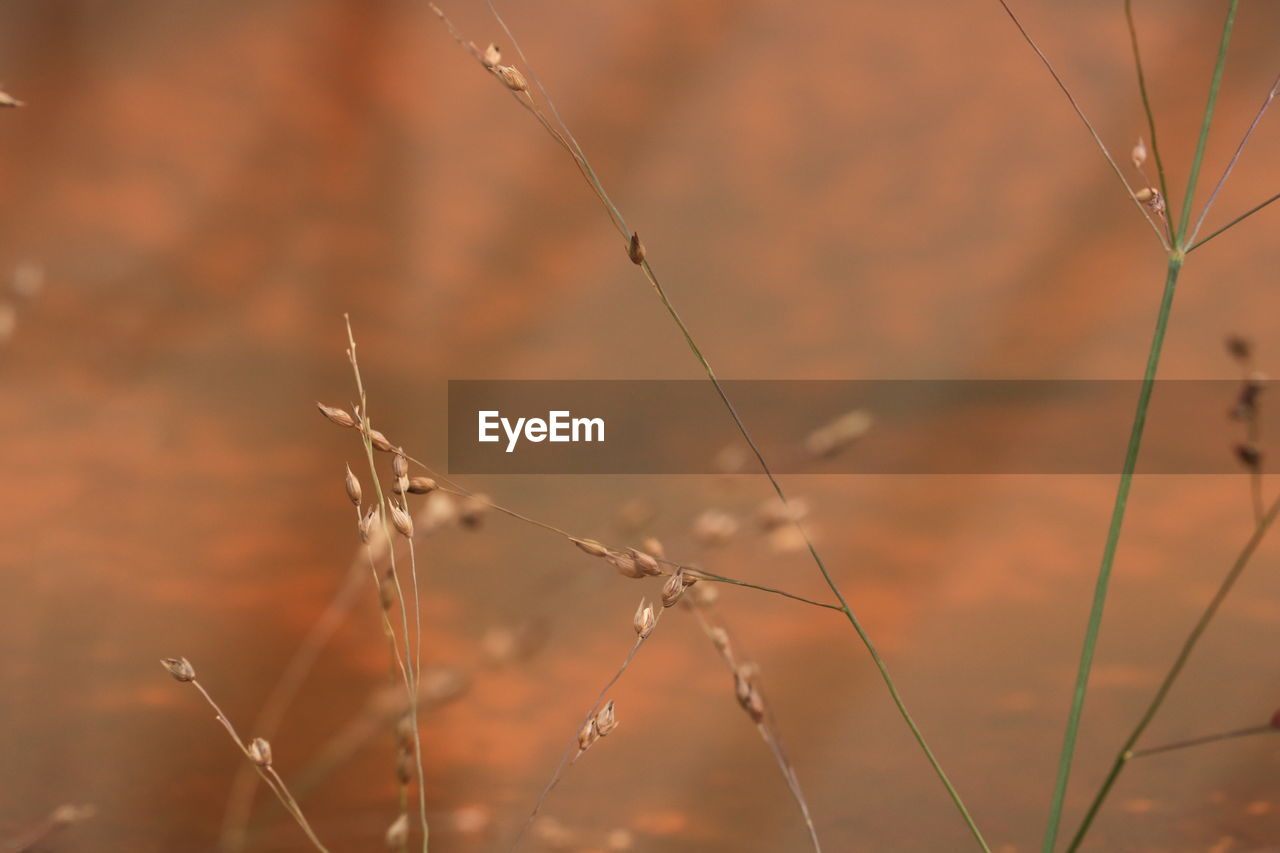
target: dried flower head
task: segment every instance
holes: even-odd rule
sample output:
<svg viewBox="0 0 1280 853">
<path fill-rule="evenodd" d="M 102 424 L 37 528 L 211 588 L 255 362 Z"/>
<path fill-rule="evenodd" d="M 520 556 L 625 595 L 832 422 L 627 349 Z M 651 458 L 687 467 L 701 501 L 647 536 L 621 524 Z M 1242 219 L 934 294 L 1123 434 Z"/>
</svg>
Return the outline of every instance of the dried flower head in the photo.
<svg viewBox="0 0 1280 853">
<path fill-rule="evenodd" d="M 392 460 L 392 466 L 393 474 L 397 477 L 406 477 L 408 473 L 408 462 L 402 448 L 397 448 Z"/>
<path fill-rule="evenodd" d="M 582 551 L 592 556 L 599 557 L 606 557 L 610 553 L 607 547 L 595 540 L 587 539 L 575 539 L 570 540 Z"/>
<path fill-rule="evenodd" d="M 389 503 L 389 509 L 392 522 L 397 531 L 403 536 L 407 538 L 413 536 L 413 522 L 411 516 L 403 509 L 399 506 L 393 503 Z"/>
<path fill-rule="evenodd" d="M 375 429 L 370 429 L 368 434 L 372 445 L 375 449 L 384 452 L 393 452 L 395 448 L 386 437 L 383 433 Z"/>
<path fill-rule="evenodd" d="M 486 68 L 493 69 L 497 67 L 501 62 L 501 51 L 495 44 L 490 43 L 485 49 L 481 55 L 481 62 Z"/>
<path fill-rule="evenodd" d="M 652 556 L 642 551 L 632 548 L 628 548 L 627 553 L 637 567 L 641 570 L 643 574 L 650 576 L 657 576 L 661 574 L 662 570 L 656 559 Z"/>
<path fill-rule="evenodd" d="M 527 81 L 522 73 L 514 66 L 497 65 L 493 70 L 508 88 L 516 92 L 527 91 L 529 87 Z"/>
<path fill-rule="evenodd" d="M 677 603 L 684 592 L 685 586 L 685 576 L 683 568 L 678 568 L 670 577 L 663 586 L 661 596 L 662 603 L 664 607 L 670 607 Z"/>
<path fill-rule="evenodd" d="M 616 729 L 618 724 L 615 712 L 615 704 L 613 700 L 609 700 L 599 711 L 596 715 L 594 721 L 597 732 L 602 737 L 606 736 Z"/>
<path fill-rule="evenodd" d="M 646 575 L 643 570 L 629 554 L 615 551 L 609 551 L 606 556 L 607 561 L 617 569 L 622 576 L 634 579 L 642 578 Z"/>
<path fill-rule="evenodd" d="M 1139 137 L 1131 151 L 1131 158 L 1135 168 L 1141 169 L 1147 158 L 1148 154 L 1147 147 L 1142 137 Z"/>
<path fill-rule="evenodd" d="M 272 763 L 272 752 L 270 744 L 265 738 L 257 737 L 250 742 L 247 748 L 247 752 L 250 759 L 257 765 L 261 767 L 269 767 Z"/>
<path fill-rule="evenodd" d="M 437 488 L 436 481 L 430 477 L 420 476 L 409 478 L 408 485 L 408 492 L 414 494 L 425 494 Z"/>
<path fill-rule="evenodd" d="M 596 721 L 593 716 L 583 727 L 580 731 L 578 737 L 578 747 L 580 752 L 584 752 L 591 747 L 599 737 L 599 733 L 597 730 Z"/>
<path fill-rule="evenodd" d="M 196 674 L 191 664 L 184 658 L 168 658 L 160 660 L 164 667 L 174 679 L 180 682 L 193 682 L 196 678 Z"/>
<path fill-rule="evenodd" d="M 317 401 L 316 405 L 319 411 L 330 421 L 340 426 L 347 427 L 356 427 L 356 420 L 349 413 L 342 409 L 327 406 Z"/>
<path fill-rule="evenodd" d="M 372 539 L 378 517 L 378 507 L 375 506 L 370 508 L 358 522 L 358 528 L 361 540 L 364 544 L 369 544 Z"/>
<path fill-rule="evenodd" d="M 346 492 L 353 505 L 359 507 L 361 503 L 362 493 L 360 483 L 347 464 L 346 468 L 345 485 Z"/>
<path fill-rule="evenodd" d="M 642 598 L 633 619 L 633 626 L 640 639 L 645 639 L 652 633 L 657 621 L 653 606 L 647 600 Z"/>
<path fill-rule="evenodd" d="M 630 259 L 634 264 L 639 265 L 643 264 L 645 257 L 645 248 L 637 233 L 634 231 L 631 235 L 628 246 L 628 255 Z"/>
<path fill-rule="evenodd" d="M 409 820 L 407 812 L 402 812 L 387 829 L 385 840 L 388 850 L 396 851 L 405 847 L 409 838 Z"/>
</svg>

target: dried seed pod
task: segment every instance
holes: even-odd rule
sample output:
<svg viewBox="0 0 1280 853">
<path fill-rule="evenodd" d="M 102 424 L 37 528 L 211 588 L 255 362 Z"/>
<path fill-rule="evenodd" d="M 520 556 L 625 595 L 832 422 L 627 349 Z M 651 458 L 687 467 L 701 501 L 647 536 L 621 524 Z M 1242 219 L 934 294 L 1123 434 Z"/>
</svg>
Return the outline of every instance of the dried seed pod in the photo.
<svg viewBox="0 0 1280 853">
<path fill-rule="evenodd" d="M 495 44 L 491 43 L 485 49 L 481 56 L 481 62 L 486 68 L 493 69 L 497 67 L 501 61 L 501 51 Z"/>
<path fill-rule="evenodd" d="M 577 539 L 575 538 L 570 540 L 582 551 L 592 556 L 599 557 L 606 557 L 610 553 L 607 547 L 595 540 L 587 539 Z"/>
<path fill-rule="evenodd" d="M 458 512 L 458 521 L 465 528 L 473 530 L 479 528 L 489 508 L 490 503 L 486 495 L 468 495 L 459 501 Z"/>
<path fill-rule="evenodd" d="M 628 255 L 630 259 L 634 264 L 639 265 L 643 264 L 645 257 L 645 247 L 638 237 L 638 233 L 633 232 L 630 238 L 628 249 Z"/>
<path fill-rule="evenodd" d="M 347 464 L 346 468 L 345 485 L 346 492 L 353 505 L 359 507 L 361 503 L 362 493 L 360 483 Z"/>
<path fill-rule="evenodd" d="M 1141 169 L 1148 156 L 1147 147 L 1142 137 L 1139 137 L 1131 151 L 1131 158 L 1135 168 Z"/>
<path fill-rule="evenodd" d="M 627 553 L 637 567 L 641 570 L 644 575 L 653 576 L 657 576 L 663 572 L 656 559 L 645 552 L 632 548 L 628 548 Z"/>
<path fill-rule="evenodd" d="M 1226 341 L 1226 346 L 1228 354 L 1235 360 L 1243 364 L 1248 364 L 1252 359 L 1253 348 L 1252 343 L 1249 339 L 1241 335 L 1230 335 Z"/>
<path fill-rule="evenodd" d="M 580 731 L 578 737 L 578 745 L 580 752 L 585 752 L 599 738 L 599 734 L 594 716 L 583 727 Z"/>
<path fill-rule="evenodd" d="M 661 596 L 662 603 L 664 607 L 670 607 L 677 603 L 684 592 L 685 586 L 685 577 L 683 568 L 679 568 L 673 573 L 663 586 Z"/>
<path fill-rule="evenodd" d="M 633 626 L 640 639 L 646 639 L 652 632 L 656 624 L 656 617 L 653 606 L 646 599 L 642 598 L 633 619 Z"/>
<path fill-rule="evenodd" d="M 516 67 L 512 66 L 497 65 L 493 70 L 502 81 L 513 91 L 519 92 L 528 90 L 528 83 L 524 76 Z"/>
<path fill-rule="evenodd" d="M 630 555 L 614 551 L 609 551 L 606 556 L 607 561 L 617 569 L 622 576 L 634 579 L 645 577 L 645 572 L 639 567 L 634 559 Z"/>
<path fill-rule="evenodd" d="M 260 767 L 269 767 L 272 763 L 272 752 L 270 744 L 265 738 L 257 737 L 252 740 L 247 748 L 248 756 L 254 763 Z"/>
<path fill-rule="evenodd" d="M 618 724 L 615 712 L 615 704 L 613 700 L 609 700 L 606 704 L 596 715 L 594 720 L 597 732 L 602 737 L 606 736 L 616 729 Z"/>
<path fill-rule="evenodd" d="M 396 448 L 392 461 L 392 466 L 393 474 L 397 477 L 407 477 L 408 471 L 408 462 L 402 448 Z"/>
<path fill-rule="evenodd" d="M 392 522 L 397 531 L 406 538 L 413 536 L 413 522 L 411 517 L 404 509 L 393 503 L 389 503 L 389 508 Z"/>
<path fill-rule="evenodd" d="M 409 481 L 407 477 L 399 476 L 394 479 L 392 486 L 392 491 L 398 495 L 403 495 L 408 491 Z"/>
<path fill-rule="evenodd" d="M 420 476 L 410 478 L 408 482 L 408 492 L 415 494 L 425 494 L 437 488 L 436 481 L 429 477 Z"/>
<path fill-rule="evenodd" d="M 191 664 L 184 658 L 168 658 L 160 660 L 164 667 L 174 679 L 180 682 L 193 682 L 196 678 L 196 674 Z"/>
<path fill-rule="evenodd" d="M 693 527 L 693 537 L 704 547 L 715 547 L 724 544 L 735 535 L 738 529 L 738 521 L 731 515 L 720 510 L 710 509 L 700 514 L 695 521 Z"/>
<path fill-rule="evenodd" d="M 349 413 L 342 409 L 327 406 L 317 401 L 316 405 L 320 412 L 330 421 L 340 426 L 347 427 L 355 427 L 357 422 Z"/>
<path fill-rule="evenodd" d="M 370 429 L 368 434 L 373 447 L 378 450 L 384 452 L 392 452 L 396 449 L 385 436 L 384 434 L 375 429 Z"/>
<path fill-rule="evenodd" d="M 1134 197 L 1140 202 L 1145 204 L 1151 202 L 1155 197 L 1158 191 L 1153 188 L 1145 187 L 1135 191 Z"/>
<path fill-rule="evenodd" d="M 372 538 L 376 523 L 378 519 L 378 507 L 375 506 L 370 508 L 358 522 L 358 528 L 361 540 L 365 544 L 369 544 Z"/>
<path fill-rule="evenodd" d="M 1258 471 L 1261 465 L 1262 455 L 1261 451 L 1255 444 L 1249 443 L 1242 443 L 1235 446 L 1235 453 L 1241 464 L 1252 471 Z"/>
<path fill-rule="evenodd" d="M 396 851 L 405 847 L 409 838 L 409 820 L 407 812 L 402 812 L 389 827 L 386 833 L 385 840 L 388 850 Z"/>
</svg>

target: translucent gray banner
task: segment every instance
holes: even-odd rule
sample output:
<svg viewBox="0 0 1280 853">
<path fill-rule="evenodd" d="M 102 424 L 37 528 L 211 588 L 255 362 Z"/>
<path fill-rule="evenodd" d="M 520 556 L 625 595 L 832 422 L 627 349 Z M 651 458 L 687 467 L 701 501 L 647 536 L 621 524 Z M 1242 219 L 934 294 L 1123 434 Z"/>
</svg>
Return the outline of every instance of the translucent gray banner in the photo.
<svg viewBox="0 0 1280 853">
<path fill-rule="evenodd" d="M 1106 474 L 1120 471 L 1139 388 L 1138 381 L 1082 380 L 733 380 L 723 384 L 761 450 L 777 473 L 843 474 Z M 756 473 L 758 469 L 713 387 L 705 381 L 450 381 L 449 386 L 449 469 L 454 474 L 669 474 Z M 1246 438 L 1246 426 L 1236 415 L 1241 383 L 1223 380 L 1165 380 L 1155 386 L 1138 472 L 1150 474 L 1219 474 L 1244 472 L 1236 447 Z M 1276 447 L 1276 418 L 1266 418 L 1266 393 L 1262 393 L 1258 440 L 1267 469 L 1267 447 Z"/>
</svg>

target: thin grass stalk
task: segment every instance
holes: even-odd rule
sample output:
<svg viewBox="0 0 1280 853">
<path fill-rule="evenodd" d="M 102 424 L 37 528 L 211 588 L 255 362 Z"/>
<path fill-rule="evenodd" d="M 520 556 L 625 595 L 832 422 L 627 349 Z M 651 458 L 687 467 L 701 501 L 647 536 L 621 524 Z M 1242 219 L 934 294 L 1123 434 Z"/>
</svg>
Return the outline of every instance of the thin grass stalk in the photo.
<svg viewBox="0 0 1280 853">
<path fill-rule="evenodd" d="M 940 764 L 908 710 L 885 664 L 864 628 L 856 617 L 802 526 L 796 521 L 797 528 L 807 543 L 808 550 L 828 586 L 839 601 L 841 609 L 870 655 L 899 712 L 980 848 L 988 853 L 990 849 L 959 794 Z M 689 329 L 664 291 L 647 259 L 640 259 L 638 263 L 728 411 L 783 505 L 789 505 L 785 492 L 773 474 L 706 358 L 697 345 Z M 582 152 L 567 141 L 563 133 L 554 128 L 528 92 L 514 92 L 519 102 L 532 112 L 543 126 L 571 156 L 601 201 L 609 211 L 614 226 L 627 238 L 625 221 Z M 431 8 L 447 25 L 453 38 L 475 55 L 475 49 L 463 41 L 441 10 L 432 4 Z"/>
<path fill-rule="evenodd" d="M 1220 86 L 1228 48 L 1238 7 L 1239 0 L 1230 0 L 1223 29 L 1199 136 L 1189 171 L 1187 190 L 1183 201 L 1179 225 L 1176 233 L 1175 248 L 1181 249 L 1185 244 L 1184 240 L 1189 224 L 1194 196 L 1206 148 Z"/>
<path fill-rule="evenodd" d="M 1082 108 L 1044 52 L 1030 34 L 1005 0 L 997 0 L 1028 45 L 1034 51 L 1070 104 L 1072 108 L 1087 129 L 1096 145 L 1127 192 L 1130 198 L 1145 218 L 1165 250 L 1170 250 L 1170 244 L 1148 207 L 1137 199 L 1135 192 L 1121 169 Z"/>
<path fill-rule="evenodd" d="M 1280 199 L 1280 193 L 1277 193 L 1244 213 L 1234 218 L 1202 239 L 1194 242 L 1185 250 L 1188 254 L 1258 212 Z"/>
<path fill-rule="evenodd" d="M 1188 239 L 1189 243 L 1194 243 L 1209 212 L 1241 156 L 1245 147 L 1260 123 L 1280 89 L 1280 75 L 1277 75 L 1270 90 L 1236 149 L 1206 202 Z"/>
<path fill-rule="evenodd" d="M 423 853 L 429 853 L 429 827 L 426 813 L 425 784 L 421 751 L 418 710 L 418 682 L 416 676 L 415 661 L 410 646 L 410 633 L 405 600 L 398 572 L 393 538 L 388 517 L 388 502 L 383 492 L 375 461 L 371 434 L 372 429 L 367 410 L 367 398 L 358 364 L 357 348 L 349 316 L 344 314 L 348 341 L 348 353 L 360 402 L 359 413 L 361 436 L 377 500 L 378 512 L 383 534 L 387 541 L 391 572 L 394 581 L 401 613 L 405 662 L 406 687 L 412 721 L 413 737 L 419 796 L 419 819 L 423 834 Z"/>
<path fill-rule="evenodd" d="M 1280 497 L 1272 505 L 1234 561 L 1215 593 L 1184 641 L 1173 662 L 1147 707 L 1117 753 L 1105 779 L 1092 801 L 1066 852 L 1073 853 L 1079 848 L 1102 806 L 1128 761 L 1133 757 L 1133 749 L 1162 706 L 1197 645 L 1277 517 L 1280 513 Z"/>
<path fill-rule="evenodd" d="M 1214 743 L 1266 734 L 1273 734 L 1277 732 L 1277 728 L 1271 725 L 1262 725 L 1213 734 L 1179 741 L 1143 749 L 1133 750 L 1128 757 L 1132 760 L 1207 744 Z"/>
<path fill-rule="evenodd" d="M 1042 846 L 1044 853 L 1051 853 L 1055 845 L 1071 769 L 1078 732 L 1114 561 L 1118 546 L 1149 407 L 1182 262 L 1179 255 L 1170 256 L 1165 285 L 1138 399 L 1095 587 L 1062 747 L 1054 790 Z"/>
<path fill-rule="evenodd" d="M 1125 0 L 1124 10 L 1133 56 L 1141 99 L 1151 141 L 1151 152 L 1156 165 L 1159 188 L 1167 205 L 1169 202 L 1169 195 L 1163 161 L 1158 142 L 1156 123 L 1150 101 L 1132 7 L 1133 0 Z M 1169 225 L 1166 219 L 1166 228 Z"/>
</svg>

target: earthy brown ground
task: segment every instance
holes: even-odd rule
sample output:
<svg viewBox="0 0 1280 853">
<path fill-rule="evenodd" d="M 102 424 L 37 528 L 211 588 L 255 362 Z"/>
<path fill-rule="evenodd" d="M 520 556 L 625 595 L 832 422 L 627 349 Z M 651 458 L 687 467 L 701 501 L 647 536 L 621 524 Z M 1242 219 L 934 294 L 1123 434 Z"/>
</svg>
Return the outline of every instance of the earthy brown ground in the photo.
<svg viewBox="0 0 1280 853">
<path fill-rule="evenodd" d="M 49 275 L 0 358 L 0 822 L 19 829 L 63 802 L 94 802 L 100 815 L 57 840 L 57 851 L 198 851 L 212 849 L 235 756 L 204 708 L 156 667 L 159 656 L 186 654 L 235 718 L 247 721 L 344 574 L 355 538 L 338 481 L 355 445 L 315 416 L 311 401 L 350 399 L 340 315 L 351 311 L 383 429 L 427 459 L 443 461 L 443 382 L 450 378 L 696 378 L 696 367 L 563 155 L 453 46 L 421 2 L 8 2 L 0 10 L 0 79 L 30 106 L 0 114 L 0 267 L 37 258 Z M 1061 97 L 993 0 L 903 3 L 609 2 L 509 3 L 509 17 L 719 370 L 729 377 L 1137 377 L 1163 276 L 1159 250 Z M 791 490 L 816 504 L 815 534 L 947 767 L 1000 851 L 1036 849 L 1114 477 L 792 478 Z M 546 647 L 526 666 L 478 678 L 462 700 L 427 718 L 424 735 L 438 851 L 493 849 L 518 824 L 582 711 L 627 650 L 637 589 L 538 531 L 494 517 L 480 533 L 446 532 L 426 546 L 430 662 L 446 666 L 470 659 L 485 628 L 533 616 L 551 627 Z M 671 620 L 615 692 L 624 726 L 567 777 L 547 809 L 597 843 L 610 828 L 630 827 L 642 851 L 804 851 L 794 807 L 711 651 L 686 619 Z M 963 828 L 891 708 L 864 652 L 838 617 L 748 592 L 725 592 L 726 615 L 755 655 L 829 851 L 967 850 Z M 1072 803 L 1077 809 L 1251 525 L 1242 479 L 1164 477 L 1137 482 L 1087 713 Z M 1146 761 L 1123 778 L 1091 850 L 1256 851 L 1280 840 L 1280 740 L 1256 739 Z M 1264 721 L 1279 702 L 1280 579 L 1275 545 L 1265 547 L 1150 734 L 1151 743 Z M 1257 338 L 1264 363 L 1279 371 L 1275 216 L 1269 211 L 1191 256 L 1173 319 L 1162 376 L 1231 377 L 1220 341 L 1231 330 Z M 585 535 L 609 536 L 617 506 L 638 495 L 662 509 L 653 531 L 689 555 L 688 518 L 702 506 L 754 507 L 766 486 L 701 479 L 485 479 L 470 485 Z M 1018 4 L 1107 139 L 1123 154 L 1143 127 L 1117 2 Z M 1223 3 L 1139 3 L 1151 81 L 1176 187 L 1184 181 Z M 286 774 L 359 709 L 386 669 L 371 603 L 341 631 L 275 747 Z M 316 790 L 307 806 L 335 850 L 378 849 L 392 798 L 389 746 L 381 742 Z M 1215 177 L 1275 74 L 1276 7 L 1244 3 L 1205 174 Z M 706 562 L 724 572 L 823 596 L 812 565 L 745 540 Z M 1277 191 L 1280 117 L 1269 118 L 1218 206 L 1216 222 Z M 452 810 L 477 803 L 492 811 L 492 835 L 467 838 L 447 827 Z M 476 2 L 448 9 L 479 43 L 499 36 Z M 272 823 L 258 850 L 304 850 L 297 831 L 264 808 Z"/>
</svg>

